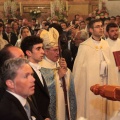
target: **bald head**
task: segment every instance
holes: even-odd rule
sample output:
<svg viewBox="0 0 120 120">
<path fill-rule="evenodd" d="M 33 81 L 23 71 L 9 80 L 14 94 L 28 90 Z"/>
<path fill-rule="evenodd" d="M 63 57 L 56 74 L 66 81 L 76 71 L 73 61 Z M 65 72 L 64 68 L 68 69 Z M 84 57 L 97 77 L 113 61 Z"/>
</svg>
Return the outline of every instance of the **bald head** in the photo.
<svg viewBox="0 0 120 120">
<path fill-rule="evenodd" d="M 19 57 L 23 58 L 24 57 L 24 53 L 23 52 L 20 48 L 13 46 L 11 47 L 10 48 L 9 46 L 8 51 L 10 51 L 10 52 L 12 56 L 12 57 L 17 58 L 21 58 Z"/>
<path fill-rule="evenodd" d="M 23 52 L 20 48 L 13 46 L 7 45 L 9 46 L 6 46 L 2 49 L 0 51 L 0 68 L 2 66 L 5 61 L 11 58 L 17 58 L 22 57 L 23 58 L 24 57 L 24 53 Z"/>
</svg>

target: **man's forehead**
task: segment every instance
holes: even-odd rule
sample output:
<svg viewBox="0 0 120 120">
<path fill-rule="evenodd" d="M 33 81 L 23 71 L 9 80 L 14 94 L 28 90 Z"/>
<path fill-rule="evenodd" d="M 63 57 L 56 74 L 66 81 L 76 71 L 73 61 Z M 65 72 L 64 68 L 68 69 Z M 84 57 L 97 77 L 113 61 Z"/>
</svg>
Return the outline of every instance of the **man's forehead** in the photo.
<svg viewBox="0 0 120 120">
<path fill-rule="evenodd" d="M 102 24 L 101 20 L 100 22 L 96 22 L 93 24 L 94 26 L 98 25 L 102 25 Z"/>
<path fill-rule="evenodd" d="M 58 46 L 53 46 L 55 47 L 51 47 L 51 49 L 58 49 Z"/>
<path fill-rule="evenodd" d="M 39 47 L 43 47 L 43 43 L 40 43 L 33 45 L 34 48 Z"/>
<path fill-rule="evenodd" d="M 110 30 L 118 30 L 118 27 L 111 27 Z"/>
<path fill-rule="evenodd" d="M 24 55 L 23 51 L 19 48 L 15 47 L 12 47 L 8 49 L 10 50 L 10 51 L 13 56 L 17 58 L 20 57 L 22 57 L 23 59 Z"/>
</svg>

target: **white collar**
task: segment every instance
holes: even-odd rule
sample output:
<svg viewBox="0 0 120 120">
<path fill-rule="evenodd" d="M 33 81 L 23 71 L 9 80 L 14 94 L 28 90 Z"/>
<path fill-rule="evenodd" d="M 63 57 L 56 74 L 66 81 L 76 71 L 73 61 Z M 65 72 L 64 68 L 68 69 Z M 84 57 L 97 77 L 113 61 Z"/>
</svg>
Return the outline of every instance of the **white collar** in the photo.
<svg viewBox="0 0 120 120">
<path fill-rule="evenodd" d="M 42 67 L 38 64 L 36 63 L 29 62 L 30 66 L 35 69 L 40 70 L 41 68 Z"/>
<path fill-rule="evenodd" d="M 19 95 L 8 90 L 5 90 L 8 92 L 18 99 L 22 105 L 24 107 L 26 103 L 26 99 Z"/>
<path fill-rule="evenodd" d="M 52 64 L 54 65 L 58 62 L 54 62 L 49 59 L 45 56 L 46 61 L 47 61 Z"/>
</svg>

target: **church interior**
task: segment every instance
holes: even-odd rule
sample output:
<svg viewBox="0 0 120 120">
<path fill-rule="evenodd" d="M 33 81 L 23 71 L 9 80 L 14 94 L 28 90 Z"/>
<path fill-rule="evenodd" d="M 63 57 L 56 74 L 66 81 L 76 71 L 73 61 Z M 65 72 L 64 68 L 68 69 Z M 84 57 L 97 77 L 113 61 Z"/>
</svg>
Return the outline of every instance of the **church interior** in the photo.
<svg viewBox="0 0 120 120">
<path fill-rule="evenodd" d="M 0 18 L 4 18 L 5 19 L 10 17 L 14 17 L 20 18 L 20 17 L 29 19 L 29 20 L 33 18 L 35 16 L 31 14 L 32 10 L 35 12 L 40 11 L 40 13 L 37 17 L 38 20 L 41 20 L 46 19 L 53 16 L 54 13 L 51 12 L 53 11 L 59 12 L 60 8 L 61 9 L 67 20 L 70 21 L 73 19 L 75 14 L 77 14 L 81 15 L 85 18 L 89 16 L 89 14 L 93 13 L 94 12 L 96 8 L 102 9 L 102 4 L 104 4 L 104 6 L 109 13 L 110 16 L 119 15 L 119 9 L 118 4 L 119 6 L 119 1 L 114 0 L 29 0 L 25 1 L 17 0 L 1 0 L 0 3 Z M 55 9 L 53 10 L 53 8 L 55 5 L 57 1 L 60 2 L 61 2 L 61 4 L 57 3 L 60 4 L 56 7 L 56 11 Z M 9 3 L 6 3 L 7 2 Z M 7 4 L 9 5 L 6 5 Z M 58 8 L 58 11 L 57 10 Z"/>
</svg>

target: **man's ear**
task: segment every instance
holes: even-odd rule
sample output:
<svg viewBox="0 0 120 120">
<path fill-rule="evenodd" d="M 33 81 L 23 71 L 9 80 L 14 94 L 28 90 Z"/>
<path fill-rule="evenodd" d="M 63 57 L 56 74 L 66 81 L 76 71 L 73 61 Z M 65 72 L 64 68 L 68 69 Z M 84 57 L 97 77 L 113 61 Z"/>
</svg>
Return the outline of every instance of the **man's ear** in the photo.
<svg viewBox="0 0 120 120">
<path fill-rule="evenodd" d="M 44 49 L 45 56 L 46 54 L 47 56 L 47 54 L 49 50 L 48 49 Z"/>
<path fill-rule="evenodd" d="M 27 56 L 31 57 L 29 56 L 31 56 L 31 51 L 27 50 L 26 51 Z"/>
<path fill-rule="evenodd" d="M 93 33 L 93 29 L 91 28 L 89 28 L 89 32 L 92 33 Z"/>
<path fill-rule="evenodd" d="M 14 82 L 13 81 L 9 79 L 10 80 L 6 80 L 6 84 L 8 88 L 14 88 Z"/>
<path fill-rule="evenodd" d="M 109 33 L 107 31 L 105 32 L 108 37 L 109 35 Z"/>
</svg>

